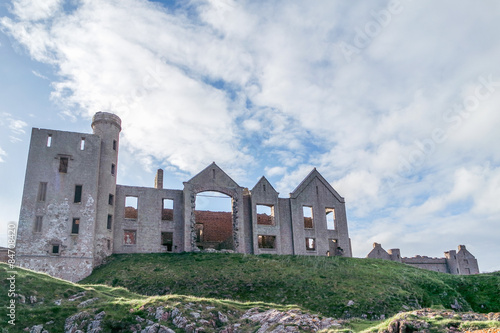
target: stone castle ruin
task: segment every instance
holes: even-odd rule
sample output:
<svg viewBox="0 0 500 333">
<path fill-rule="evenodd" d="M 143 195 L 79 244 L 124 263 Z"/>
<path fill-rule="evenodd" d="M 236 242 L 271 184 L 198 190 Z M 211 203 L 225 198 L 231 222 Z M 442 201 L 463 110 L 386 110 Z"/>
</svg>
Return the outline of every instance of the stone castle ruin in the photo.
<svg viewBox="0 0 500 333">
<path fill-rule="evenodd" d="M 419 268 L 458 275 L 463 275 L 478 274 L 479 272 L 478 263 L 475 257 L 466 249 L 465 245 L 458 245 L 458 252 L 454 250 L 447 251 L 444 258 L 433 258 L 418 255 L 410 258 L 406 257 L 401 257 L 400 253 L 400 249 L 396 249 L 384 250 L 380 244 L 374 242 L 373 248 L 367 256 L 367 258 L 390 260 L 407 264 Z"/>
<path fill-rule="evenodd" d="M 264 176 L 250 190 L 240 186 L 214 163 L 185 183 L 183 189 L 163 189 L 163 170 L 158 170 L 153 187 L 137 187 L 116 184 L 121 119 L 112 113 L 98 112 L 93 117 L 91 134 L 32 128 L 32 130 L 19 223 L 16 249 L 18 262 L 21 266 L 72 281 L 82 280 L 113 253 L 151 253 L 193 251 L 208 249 L 231 251 L 239 253 L 260 254 L 264 253 L 352 257 L 344 200 L 315 168 L 288 197 L 283 199 Z M 200 211 L 196 209 L 196 197 L 204 192 L 218 192 L 231 198 L 231 212 Z"/>
</svg>

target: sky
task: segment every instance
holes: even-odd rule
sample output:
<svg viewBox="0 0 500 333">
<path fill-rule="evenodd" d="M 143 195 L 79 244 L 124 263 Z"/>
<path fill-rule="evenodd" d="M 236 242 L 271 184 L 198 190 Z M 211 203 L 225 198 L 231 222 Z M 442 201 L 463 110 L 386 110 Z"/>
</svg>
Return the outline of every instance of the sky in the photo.
<svg viewBox="0 0 500 333">
<path fill-rule="evenodd" d="M 365 257 L 376 241 L 386 249 L 400 248 L 403 256 L 425 255 L 436 258 L 462 244 L 478 259 L 481 272 L 500 270 L 500 109 L 500 1 L 439 1 L 284 1 L 203 0 L 181 1 L 109 0 L 14 0 L 0 3 L 0 230 L 0 244 L 5 246 L 8 222 L 18 220 L 31 127 L 90 133 L 91 116 L 98 111 L 114 112 L 122 119 L 118 179 L 119 184 L 152 187 L 156 168 L 165 169 L 165 188 L 182 189 L 183 183 L 214 161 L 240 185 L 251 189 L 263 174 L 285 198 L 315 166 L 345 199 L 354 257 Z"/>
</svg>

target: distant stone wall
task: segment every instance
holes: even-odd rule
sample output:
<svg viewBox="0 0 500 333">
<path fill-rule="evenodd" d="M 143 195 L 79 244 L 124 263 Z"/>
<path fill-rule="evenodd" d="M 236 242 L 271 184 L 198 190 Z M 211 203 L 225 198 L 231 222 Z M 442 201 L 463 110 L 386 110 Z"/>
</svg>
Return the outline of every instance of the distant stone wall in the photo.
<svg viewBox="0 0 500 333">
<path fill-rule="evenodd" d="M 416 256 L 411 258 L 405 258 L 407 257 L 402 258 L 402 263 L 404 263 L 416 267 L 437 272 L 450 273 L 448 267 L 446 258 L 432 258 L 424 256 Z"/>
<path fill-rule="evenodd" d="M 459 251 L 452 250 L 445 252 L 445 258 L 434 258 L 418 255 L 410 258 L 406 257 L 400 258 L 400 249 L 392 249 L 386 252 L 379 243 L 374 243 L 373 248 L 367 256 L 367 258 L 382 259 L 401 262 L 419 268 L 433 271 L 458 275 L 463 275 L 478 274 L 479 270 L 477 261 L 473 255 L 468 251 L 464 245 L 459 245 L 458 247 Z"/>
</svg>

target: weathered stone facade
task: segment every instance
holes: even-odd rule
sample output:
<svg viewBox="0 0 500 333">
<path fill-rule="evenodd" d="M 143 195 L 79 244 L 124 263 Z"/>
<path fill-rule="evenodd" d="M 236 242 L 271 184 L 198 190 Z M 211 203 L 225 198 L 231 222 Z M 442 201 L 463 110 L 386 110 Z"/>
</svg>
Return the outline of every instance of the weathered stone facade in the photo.
<svg viewBox="0 0 500 333">
<path fill-rule="evenodd" d="M 155 179 L 155 186 L 150 188 L 116 185 L 116 176 L 118 169 L 118 148 L 121 120 L 115 115 L 98 111 L 92 121 L 93 135 L 44 129 L 33 129 L 30 145 L 17 239 L 17 262 L 22 266 L 75 282 L 88 275 L 112 253 L 143 253 L 197 251 L 201 248 L 225 249 L 241 253 L 262 254 L 260 253 L 352 256 L 344 200 L 318 172 L 315 168 L 287 198 L 281 198 L 266 178 L 262 177 L 251 191 L 240 186 L 214 163 L 185 183 L 183 190 L 163 189 L 163 171 L 159 170 Z M 196 195 L 206 191 L 222 193 L 230 197 L 232 202 L 232 212 L 218 215 L 196 211 Z M 136 198 L 136 207 L 126 207 L 127 197 Z M 258 207 L 267 209 L 269 213 L 258 213 Z M 172 202 L 172 207 L 164 207 L 165 200 Z M 212 222 L 216 218 L 220 218 L 220 222 Z"/>
<path fill-rule="evenodd" d="M 474 256 L 466 249 L 465 245 L 458 245 L 458 252 L 454 250 L 447 251 L 444 258 L 433 258 L 418 255 L 410 258 L 406 257 L 400 257 L 400 249 L 392 249 L 385 251 L 380 244 L 374 242 L 372 251 L 367 256 L 367 258 L 383 259 L 400 262 L 419 268 L 458 275 L 463 275 L 478 274 L 479 272 L 478 263 Z"/>
</svg>

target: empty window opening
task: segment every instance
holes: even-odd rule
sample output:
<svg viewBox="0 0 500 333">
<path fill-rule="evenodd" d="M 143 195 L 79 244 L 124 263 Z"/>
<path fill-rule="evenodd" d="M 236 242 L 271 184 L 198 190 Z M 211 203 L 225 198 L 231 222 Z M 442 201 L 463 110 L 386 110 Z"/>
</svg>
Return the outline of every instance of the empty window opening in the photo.
<svg viewBox="0 0 500 333">
<path fill-rule="evenodd" d="M 212 169 L 212 174 L 214 180 L 215 178 L 216 173 L 215 169 Z"/>
<path fill-rule="evenodd" d="M 113 204 L 114 206 L 114 196 L 113 194 L 109 194 L 108 200 L 108 204 L 112 206 Z"/>
<path fill-rule="evenodd" d="M 319 195 L 319 189 L 317 185 L 316 188 L 316 194 Z"/>
<path fill-rule="evenodd" d="M 330 230 L 335 230 L 335 210 L 332 208 L 326 208 L 326 215 L 327 229 Z"/>
<path fill-rule="evenodd" d="M 60 157 L 59 172 L 62 173 L 67 173 L 68 169 L 68 164 L 69 158 L 67 157 Z"/>
<path fill-rule="evenodd" d="M 52 143 L 52 135 L 50 134 L 48 134 L 47 139 L 46 145 L 47 147 L 51 147 Z"/>
<path fill-rule="evenodd" d="M 163 199 L 162 206 L 162 220 L 167 221 L 173 221 L 173 200 L 171 199 Z"/>
<path fill-rule="evenodd" d="M 52 252 L 50 253 L 55 254 L 60 254 L 60 245 L 56 244 L 53 244 L 52 247 Z"/>
<path fill-rule="evenodd" d="M 112 147 L 114 151 L 115 150 L 116 152 L 117 148 L 117 142 L 118 141 L 114 140 L 113 141 Z"/>
<path fill-rule="evenodd" d="M 266 192 L 266 186 L 267 185 L 263 184 L 263 191 Z"/>
<path fill-rule="evenodd" d="M 78 218 L 73 218 L 71 234 L 78 234 L 79 232 L 80 219 Z"/>
<path fill-rule="evenodd" d="M 124 237 L 123 244 L 126 245 L 135 245 L 136 243 L 136 230 L 124 230 Z"/>
<path fill-rule="evenodd" d="M 232 199 L 227 195 L 217 192 L 203 192 L 196 195 L 195 206 L 195 218 L 196 224 L 200 226 L 194 228 L 193 232 L 195 233 L 194 237 L 196 237 L 197 228 L 202 231 L 200 241 L 196 241 L 196 246 L 201 249 L 205 249 L 210 248 L 218 250 L 225 249 L 229 249 L 234 250 L 233 226 L 232 209 Z"/>
<path fill-rule="evenodd" d="M 263 205 L 258 204 L 256 205 L 257 219 L 257 224 L 260 225 L 267 225 L 271 226 L 274 225 L 274 206 L 272 205 Z"/>
<path fill-rule="evenodd" d="M 315 243 L 315 238 L 306 238 L 306 250 L 311 251 L 312 251 L 316 250 Z"/>
<path fill-rule="evenodd" d="M 470 262 L 466 259 L 465 258 L 464 263 L 468 265 L 469 263 Z"/>
<path fill-rule="evenodd" d="M 38 232 L 38 233 L 42 231 L 42 226 L 43 216 L 36 216 L 35 221 L 34 232 Z"/>
<path fill-rule="evenodd" d="M 470 269 L 471 268 L 465 268 L 466 274 L 466 275 L 470 275 L 471 274 Z"/>
<path fill-rule="evenodd" d="M 38 192 L 37 199 L 39 202 L 43 202 L 47 199 L 46 198 L 47 182 L 40 182 L 39 184 L 39 188 Z"/>
<path fill-rule="evenodd" d="M 330 256 L 342 256 L 343 254 L 343 249 L 339 246 L 338 241 L 337 239 L 329 239 L 329 248 Z"/>
<path fill-rule="evenodd" d="M 74 203 L 81 203 L 82 199 L 82 185 L 77 185 L 75 186 Z"/>
<path fill-rule="evenodd" d="M 126 196 L 125 201 L 125 218 L 133 219 L 137 219 L 138 215 L 138 197 L 128 196 Z"/>
<path fill-rule="evenodd" d="M 112 215 L 110 214 L 108 214 L 107 221 L 107 229 L 110 230 L 111 230 L 112 226 Z"/>
<path fill-rule="evenodd" d="M 312 207 L 308 206 L 303 206 L 304 227 L 305 228 L 313 228 L 314 224 L 313 223 L 313 216 Z"/>
<path fill-rule="evenodd" d="M 111 174 L 114 175 L 115 175 L 116 169 L 116 168 L 115 164 L 112 164 L 111 167 Z"/>
<path fill-rule="evenodd" d="M 110 239 L 107 239 L 107 250 L 110 250 L 111 248 L 111 243 Z"/>
<path fill-rule="evenodd" d="M 80 150 L 82 150 L 82 152 L 85 148 L 85 138 L 81 138 L 80 146 Z"/>
<path fill-rule="evenodd" d="M 276 247 L 276 236 L 262 235 L 258 235 L 258 247 L 261 249 L 275 249 Z"/>
<path fill-rule="evenodd" d="M 161 235 L 161 245 L 166 247 L 167 252 L 171 252 L 173 247 L 173 233 L 171 232 L 162 232 Z"/>
</svg>

